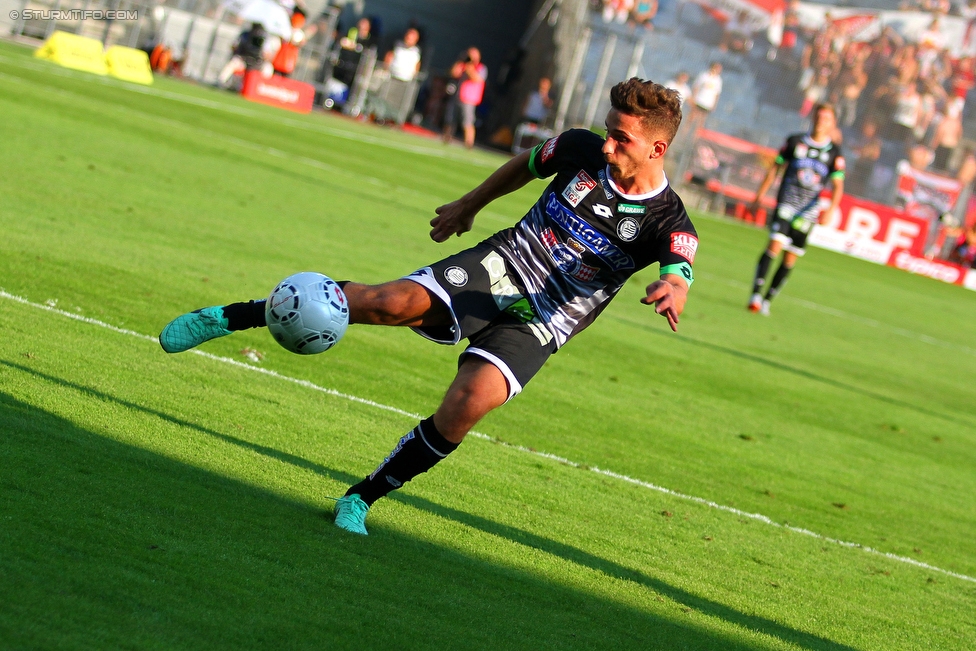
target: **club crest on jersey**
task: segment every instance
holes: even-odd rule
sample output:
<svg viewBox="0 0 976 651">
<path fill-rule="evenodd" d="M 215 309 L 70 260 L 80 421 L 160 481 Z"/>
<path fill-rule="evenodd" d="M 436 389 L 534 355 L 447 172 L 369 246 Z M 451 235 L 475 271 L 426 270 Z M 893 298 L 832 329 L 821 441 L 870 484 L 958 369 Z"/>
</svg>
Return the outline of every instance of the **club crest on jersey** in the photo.
<svg viewBox="0 0 976 651">
<path fill-rule="evenodd" d="M 557 136 L 547 141 L 543 148 L 541 152 L 541 162 L 544 163 L 550 158 L 551 158 L 554 152 L 559 136 Z"/>
<path fill-rule="evenodd" d="M 689 233 L 676 232 L 671 234 L 671 244 L 670 248 L 671 252 L 681 256 L 687 259 L 692 264 L 698 248 L 698 239 L 693 235 Z"/>
<path fill-rule="evenodd" d="M 457 287 L 462 287 L 468 282 L 468 275 L 465 269 L 458 266 L 451 266 L 444 271 L 444 277 L 449 283 Z"/>
<path fill-rule="evenodd" d="M 614 196 L 609 184 L 606 173 L 603 169 L 598 172 L 598 177 L 602 188 L 603 188 L 605 195 L 608 200 L 613 200 Z"/>
<path fill-rule="evenodd" d="M 581 259 L 579 250 L 571 244 L 580 245 L 570 239 L 570 245 L 559 242 L 552 229 L 546 228 L 541 233 L 541 240 L 558 269 L 564 273 L 585 282 L 592 280 L 598 272 L 597 268 L 584 264 Z"/>
<path fill-rule="evenodd" d="M 577 207 L 592 189 L 596 187 L 596 183 L 584 170 L 580 170 L 579 172 L 567 186 L 562 193 L 563 197 L 574 207 Z"/>
<path fill-rule="evenodd" d="M 796 146 L 794 153 L 794 158 L 806 158 L 809 149 L 806 144 L 801 143 Z"/>
<path fill-rule="evenodd" d="M 640 224 L 633 218 L 628 217 L 621 220 L 617 225 L 616 231 L 621 240 L 628 242 L 633 241 L 639 233 L 640 229 Z"/>
</svg>

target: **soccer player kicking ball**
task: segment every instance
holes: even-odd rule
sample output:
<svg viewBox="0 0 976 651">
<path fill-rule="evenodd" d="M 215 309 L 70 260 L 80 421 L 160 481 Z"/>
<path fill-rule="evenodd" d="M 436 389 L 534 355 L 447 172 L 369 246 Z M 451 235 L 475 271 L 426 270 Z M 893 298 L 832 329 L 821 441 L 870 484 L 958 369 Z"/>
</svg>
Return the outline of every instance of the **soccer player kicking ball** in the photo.
<svg viewBox="0 0 976 651">
<path fill-rule="evenodd" d="M 523 187 L 534 178 L 555 177 L 526 215 L 513 227 L 500 231 L 477 245 L 397 280 L 374 286 L 351 282 L 341 283 L 348 301 L 351 323 L 405 326 L 436 342 L 451 345 L 468 338 L 468 346 L 460 356 L 458 372 L 436 412 L 403 436 L 374 472 L 348 490 L 335 506 L 336 526 L 366 536 L 365 519 L 372 503 L 440 462 L 457 448 L 469 430 L 488 412 L 513 398 L 563 344 L 592 323 L 634 273 L 654 263 L 660 263 L 660 279 L 648 285 L 642 303 L 654 306 L 675 331 L 693 278 L 692 265 L 699 241 L 682 203 L 664 176 L 663 158 L 681 122 L 680 97 L 659 84 L 634 78 L 612 87 L 606 140 L 586 130 L 569 130 L 510 160 L 462 198 L 436 209 L 430 237 L 438 243 L 471 230 L 476 213 L 495 199 Z M 179 317 L 164 328 L 159 341 L 166 352 L 180 352 L 236 330 L 266 326 L 264 300 L 201 309 Z"/>
<path fill-rule="evenodd" d="M 828 104 L 821 104 L 814 108 L 814 121 L 810 134 L 797 134 L 789 136 L 759 188 L 752 206 L 753 211 L 759 210 L 761 200 L 781 171 L 786 168 L 778 193 L 775 213 L 770 223 L 770 238 L 766 249 L 758 261 L 752 295 L 747 309 L 768 316 L 771 300 L 778 294 L 799 256 L 804 255 L 806 239 L 816 222 L 824 223 L 828 215 L 838 206 L 843 195 L 845 162 L 838 145 L 831 141 L 837 123 L 834 108 Z M 762 291 L 770 265 L 785 247 L 783 258 L 764 297 Z M 827 210 L 820 211 L 819 198 L 828 182 L 832 181 L 831 203 Z"/>
</svg>

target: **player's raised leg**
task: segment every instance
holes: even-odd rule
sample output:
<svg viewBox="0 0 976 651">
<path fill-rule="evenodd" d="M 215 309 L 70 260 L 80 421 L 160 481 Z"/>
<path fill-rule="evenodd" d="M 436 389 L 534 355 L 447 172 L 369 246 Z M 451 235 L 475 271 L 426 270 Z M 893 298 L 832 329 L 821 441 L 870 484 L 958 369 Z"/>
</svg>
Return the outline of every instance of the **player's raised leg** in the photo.
<svg viewBox="0 0 976 651">
<path fill-rule="evenodd" d="M 403 279 L 377 285 L 369 285 L 347 282 L 338 283 L 348 299 L 350 311 L 350 323 L 411 326 L 451 324 L 451 318 L 442 302 L 434 299 L 426 289 L 414 282 Z M 250 301 L 198 309 L 180 316 L 165 326 L 159 337 L 162 348 L 169 353 L 183 352 L 216 338 L 228 335 L 235 331 L 266 326 L 264 298 Z"/>
<path fill-rule="evenodd" d="M 426 472 L 456 449 L 473 426 L 493 409 L 505 403 L 510 397 L 510 388 L 505 376 L 494 364 L 474 355 L 465 355 L 457 375 L 435 414 L 423 421 L 401 438 L 393 450 L 373 472 L 361 482 L 349 488 L 345 496 L 338 501 L 335 508 L 335 525 L 356 534 L 367 535 L 364 522 L 370 506 L 377 500 L 393 491 L 420 474 Z"/>
</svg>

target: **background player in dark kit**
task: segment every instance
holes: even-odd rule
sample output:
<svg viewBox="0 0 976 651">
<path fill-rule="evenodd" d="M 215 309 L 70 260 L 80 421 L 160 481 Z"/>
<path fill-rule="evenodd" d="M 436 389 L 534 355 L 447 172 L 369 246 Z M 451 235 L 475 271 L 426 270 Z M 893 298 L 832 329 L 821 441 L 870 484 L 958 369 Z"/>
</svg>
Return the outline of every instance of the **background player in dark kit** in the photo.
<svg viewBox="0 0 976 651">
<path fill-rule="evenodd" d="M 814 120 L 810 134 L 796 134 L 789 136 L 757 192 L 752 209 L 758 211 L 761 200 L 781 171 L 785 170 L 777 197 L 777 206 L 770 222 L 770 238 L 766 249 L 759 259 L 748 309 L 768 316 L 771 299 L 777 295 L 799 256 L 804 255 L 806 239 L 815 224 L 824 222 L 829 214 L 838 207 L 843 194 L 845 162 L 839 146 L 831 140 L 836 127 L 835 109 L 830 104 L 820 104 L 813 109 Z M 784 248 L 783 258 L 764 297 L 761 293 L 770 265 Z M 820 211 L 819 198 L 829 181 L 833 184 L 830 206 L 826 210 Z"/>
<path fill-rule="evenodd" d="M 590 324 L 635 272 L 657 261 L 662 278 L 648 285 L 642 303 L 652 305 L 675 329 L 693 279 L 692 266 L 698 243 L 696 231 L 664 174 L 663 158 L 681 122 L 680 98 L 674 90 L 634 78 L 612 88 L 606 140 L 586 130 L 570 130 L 506 162 L 480 185 L 456 201 L 437 208 L 430 235 L 438 243 L 470 230 L 477 213 L 494 199 L 521 188 L 535 178 L 555 177 L 535 204 L 517 224 L 468 249 L 392 282 L 371 286 L 351 282 L 341 283 L 348 301 L 351 323 L 406 326 L 439 343 L 453 344 L 467 337 L 470 343 L 460 357 L 458 372 L 436 412 L 405 435 L 379 467 L 336 503 L 336 526 L 365 536 L 365 518 L 372 503 L 427 470 L 456 449 L 470 429 L 490 411 L 514 397 L 559 347 Z M 179 317 L 164 328 L 159 340 L 166 352 L 180 352 L 236 330 L 265 326 L 264 300 L 205 308 Z"/>
</svg>

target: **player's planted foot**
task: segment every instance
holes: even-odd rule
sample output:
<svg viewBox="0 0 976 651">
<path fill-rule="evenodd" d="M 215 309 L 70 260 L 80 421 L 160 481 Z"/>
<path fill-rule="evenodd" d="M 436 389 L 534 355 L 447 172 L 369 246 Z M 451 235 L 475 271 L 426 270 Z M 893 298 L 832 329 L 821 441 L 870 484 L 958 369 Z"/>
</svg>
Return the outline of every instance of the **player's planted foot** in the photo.
<svg viewBox="0 0 976 651">
<path fill-rule="evenodd" d="M 768 299 L 762 300 L 760 310 L 760 314 L 764 316 L 770 316 L 770 302 Z"/>
<path fill-rule="evenodd" d="M 753 294 L 747 307 L 750 312 L 756 313 L 761 311 L 764 302 L 761 294 L 756 293 Z"/>
<path fill-rule="evenodd" d="M 363 501 L 358 494 L 354 493 L 343 497 L 337 501 L 334 508 L 335 518 L 334 522 L 336 526 L 349 532 L 361 535 L 368 535 L 364 522 L 370 506 Z"/>
<path fill-rule="evenodd" d="M 218 337 L 229 335 L 232 331 L 228 329 L 228 322 L 223 313 L 223 306 L 212 306 L 193 311 L 177 318 L 164 327 L 159 337 L 160 346 L 168 353 L 176 353 L 185 351 L 198 346 L 205 342 Z"/>
</svg>

